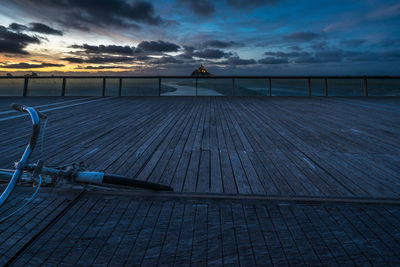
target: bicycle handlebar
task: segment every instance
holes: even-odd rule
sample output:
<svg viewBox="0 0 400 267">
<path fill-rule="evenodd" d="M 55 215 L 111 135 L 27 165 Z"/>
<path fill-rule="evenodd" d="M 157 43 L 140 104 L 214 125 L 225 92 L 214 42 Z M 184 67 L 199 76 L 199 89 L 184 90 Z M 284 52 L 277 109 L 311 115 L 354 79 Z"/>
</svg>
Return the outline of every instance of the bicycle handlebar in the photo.
<svg viewBox="0 0 400 267">
<path fill-rule="evenodd" d="M 29 108 L 34 109 L 32 108 L 21 104 L 13 103 L 11 104 L 11 108 L 12 108 L 18 111 L 28 113 L 30 112 L 28 110 Z M 46 115 L 36 110 L 35 111 L 39 117 L 39 118 L 44 119 L 48 118 L 47 117 Z"/>
<path fill-rule="evenodd" d="M 23 172 L 22 167 L 27 163 L 32 152 L 36 144 L 37 139 L 40 131 L 40 118 L 47 118 L 44 114 L 37 112 L 34 108 L 14 103 L 10 106 L 14 109 L 23 112 L 29 113 L 32 121 L 33 126 L 32 133 L 29 143 L 26 148 L 17 166 L 15 171 L 12 176 L 6 188 L 3 192 L 0 197 L 0 208 L 14 189 L 19 179 Z"/>
<path fill-rule="evenodd" d="M 75 178 L 76 181 L 85 183 L 102 185 L 105 184 L 109 184 L 125 186 L 134 187 L 159 191 L 173 191 L 173 188 L 167 185 L 160 184 L 141 180 L 138 180 L 118 175 L 110 174 L 99 172 L 82 171 L 84 172 L 78 172 Z M 52 171 L 45 167 L 42 171 L 47 172 Z"/>
</svg>

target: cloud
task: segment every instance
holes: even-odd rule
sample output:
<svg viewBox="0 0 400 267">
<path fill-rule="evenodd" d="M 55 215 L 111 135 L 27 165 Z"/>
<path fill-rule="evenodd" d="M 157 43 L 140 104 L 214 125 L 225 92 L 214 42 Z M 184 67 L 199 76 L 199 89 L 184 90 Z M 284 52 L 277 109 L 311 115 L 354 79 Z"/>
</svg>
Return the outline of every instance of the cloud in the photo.
<svg viewBox="0 0 400 267">
<path fill-rule="evenodd" d="M 141 53 L 151 53 L 176 52 L 180 49 L 180 46 L 176 44 L 172 43 L 166 42 L 160 40 L 158 41 L 143 41 L 139 43 L 136 49 L 136 52 Z"/>
<path fill-rule="evenodd" d="M 215 12 L 215 8 L 213 3 L 211 1 L 207 0 L 178 0 L 178 3 L 187 6 L 192 12 L 201 17 L 207 17 L 211 15 Z"/>
<path fill-rule="evenodd" d="M 229 52 L 228 53 L 218 49 L 206 49 L 204 50 L 193 52 L 193 56 L 200 58 L 211 59 L 218 59 L 231 56 L 233 54 Z"/>
<path fill-rule="evenodd" d="M 12 64 L 0 66 L 1 68 L 18 69 L 31 69 L 36 68 L 53 67 L 61 67 L 65 66 L 61 64 L 45 63 L 38 64 L 22 63 L 18 63 L 16 64 Z"/>
<path fill-rule="evenodd" d="M 20 31 L 25 31 L 29 30 L 29 27 L 26 26 L 21 24 L 15 23 L 13 23 L 9 25 L 9 27 L 11 30 L 19 32 Z"/>
<path fill-rule="evenodd" d="M 241 8 L 252 9 L 260 6 L 269 5 L 273 5 L 278 3 L 280 1 L 278 0 L 227 0 L 227 3 L 232 6 L 236 8 Z"/>
<path fill-rule="evenodd" d="M 268 57 L 258 60 L 258 63 L 263 64 L 282 64 L 289 63 L 288 59 L 286 58 L 279 58 L 271 57 Z"/>
<path fill-rule="evenodd" d="M 311 32 L 296 32 L 289 35 L 285 36 L 284 35 L 284 40 L 292 42 L 306 42 L 321 38 L 322 36 L 319 34 Z"/>
<path fill-rule="evenodd" d="M 207 47 L 220 48 L 220 49 L 232 47 L 237 46 L 241 46 L 243 45 L 233 41 L 226 41 L 214 40 L 210 40 L 202 43 L 202 47 Z"/>
<path fill-rule="evenodd" d="M 323 42 L 319 42 L 311 44 L 310 47 L 315 50 L 324 50 L 328 48 L 328 43 L 325 41 L 321 41 Z"/>
<path fill-rule="evenodd" d="M 107 54 L 128 55 L 132 55 L 135 53 L 135 49 L 136 48 L 127 46 L 111 45 L 106 45 L 108 46 L 102 45 L 96 46 L 85 44 L 81 45 L 73 45 L 69 47 L 77 49 L 83 49 L 84 53 L 91 54 Z"/>
<path fill-rule="evenodd" d="M 369 13 L 365 16 L 366 19 L 377 20 L 382 19 L 386 19 L 400 15 L 400 3 L 396 4 L 384 7 L 373 11 Z"/>
<path fill-rule="evenodd" d="M 131 62 L 135 61 L 135 57 L 119 56 L 93 56 L 85 58 L 73 57 L 65 57 L 60 59 L 72 63 L 76 63 L 80 64 L 85 63 L 99 64 L 112 63 L 120 63 Z"/>
<path fill-rule="evenodd" d="M 10 29 L 17 32 L 27 31 L 30 32 L 35 32 L 45 34 L 54 35 L 58 35 L 62 36 L 64 32 L 54 29 L 47 25 L 42 23 L 32 23 L 28 24 L 30 25 L 28 28 L 28 26 L 16 23 L 13 23 L 9 25 L 9 29 Z"/>
<path fill-rule="evenodd" d="M 108 63 L 116 63 L 127 62 L 131 62 L 135 60 L 135 58 L 129 57 L 118 57 L 120 56 L 114 57 L 100 56 L 98 57 L 89 57 L 88 59 L 84 60 L 84 62 L 89 63 L 101 64 Z"/>
<path fill-rule="evenodd" d="M 367 42 L 366 40 L 360 39 L 348 39 L 346 40 L 342 40 L 341 43 L 342 44 L 347 47 L 351 47 L 355 48 L 359 47 Z"/>
<path fill-rule="evenodd" d="M 67 61 L 71 63 L 84 63 L 84 59 L 80 58 L 72 57 L 63 57 L 65 58 L 61 58 L 61 60 Z"/>
<path fill-rule="evenodd" d="M 400 3 L 396 4 L 379 8 L 375 8 L 373 11 L 361 16 L 359 15 L 355 15 L 346 19 L 342 19 L 337 22 L 331 23 L 322 30 L 326 32 L 338 30 L 347 29 L 358 24 L 368 21 L 372 21 L 388 19 L 393 17 L 400 16 Z"/>
<path fill-rule="evenodd" d="M 136 23 L 140 23 L 150 25 L 159 25 L 163 23 L 163 19 L 159 16 L 155 14 L 154 6 L 151 2 L 143 1 L 115 0 L 34 0 L 22 0 L 18 2 L 22 8 L 35 8 L 41 12 L 46 16 L 55 20 L 64 25 L 69 26 L 75 25 L 79 28 L 87 28 L 83 25 L 102 25 L 100 26 L 111 25 L 121 27 L 137 27 Z"/>
<path fill-rule="evenodd" d="M 33 37 L 23 33 L 19 32 L 14 32 L 10 30 L 3 26 L 0 26 L 0 53 L 10 53 L 17 54 L 26 55 L 30 54 L 24 49 L 30 44 L 38 44 L 41 42 L 40 41 L 37 37 Z"/>
<path fill-rule="evenodd" d="M 132 69 L 132 67 L 123 66 L 109 65 L 101 65 L 99 66 L 93 66 L 77 67 L 74 69 L 82 69 L 93 70 L 110 69 Z"/>
<path fill-rule="evenodd" d="M 333 49 L 335 50 L 330 50 L 320 51 L 315 53 L 315 58 L 323 62 L 341 62 L 345 55 L 345 51 L 344 51 L 340 49 Z"/>
<path fill-rule="evenodd" d="M 242 59 L 239 57 L 231 57 L 226 60 L 226 61 L 219 62 L 216 64 L 231 65 L 247 65 L 256 64 L 257 62 L 253 59 Z"/>
<path fill-rule="evenodd" d="M 31 26 L 29 30 L 33 32 L 41 33 L 46 34 L 54 35 L 58 35 L 62 36 L 63 34 L 63 32 L 59 30 L 54 29 L 42 23 L 30 23 Z"/>
<path fill-rule="evenodd" d="M 149 64 L 179 64 L 183 63 L 183 61 L 175 58 L 173 57 L 167 56 L 163 56 L 165 57 L 157 58 L 153 59 L 148 61 Z"/>
<path fill-rule="evenodd" d="M 300 51 L 301 49 L 299 46 L 295 45 L 294 46 L 290 46 L 289 49 L 292 50 L 296 51 Z"/>
<path fill-rule="evenodd" d="M 283 52 L 279 51 L 275 52 L 268 51 L 264 53 L 264 55 L 278 57 L 296 57 L 300 55 L 300 52 Z"/>
</svg>

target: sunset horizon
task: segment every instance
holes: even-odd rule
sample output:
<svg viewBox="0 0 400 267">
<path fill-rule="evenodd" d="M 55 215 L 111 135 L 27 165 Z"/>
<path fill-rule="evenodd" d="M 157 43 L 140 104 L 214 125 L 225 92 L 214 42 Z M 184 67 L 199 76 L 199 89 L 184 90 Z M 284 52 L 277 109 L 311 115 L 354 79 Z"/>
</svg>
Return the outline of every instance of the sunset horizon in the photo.
<svg viewBox="0 0 400 267">
<path fill-rule="evenodd" d="M 292 6 L 288 1 L 271 0 L 267 1 L 257 0 L 250 1 L 230 0 L 217 2 L 184 0 L 158 1 L 128 1 L 122 0 L 104 1 L 44 0 L 6 0 L 0 9 L 0 75 L 23 75 L 34 72 L 41 76 L 52 75 L 188 75 L 202 64 L 215 75 L 398 75 L 400 67 L 400 30 L 396 25 L 400 25 L 400 5 L 395 1 L 368 1 L 360 3 L 356 1 L 326 1 L 319 3 L 304 0 Z"/>
</svg>

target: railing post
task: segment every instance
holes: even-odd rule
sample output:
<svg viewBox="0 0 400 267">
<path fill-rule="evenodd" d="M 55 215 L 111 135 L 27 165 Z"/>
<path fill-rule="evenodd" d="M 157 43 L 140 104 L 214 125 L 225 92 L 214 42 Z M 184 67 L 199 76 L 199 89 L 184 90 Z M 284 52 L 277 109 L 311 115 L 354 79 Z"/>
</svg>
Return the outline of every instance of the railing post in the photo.
<svg viewBox="0 0 400 267">
<path fill-rule="evenodd" d="M 307 81 L 308 89 L 308 95 L 310 98 L 311 94 L 311 80 L 309 77 Z"/>
<path fill-rule="evenodd" d="M 158 91 L 158 96 L 161 96 L 161 78 L 159 78 Z"/>
<path fill-rule="evenodd" d="M 105 95 L 106 83 L 106 79 L 107 78 L 103 77 L 103 81 L 102 94 L 103 98 Z"/>
<path fill-rule="evenodd" d="M 66 84 L 66 78 L 64 77 L 62 81 L 62 87 L 61 96 L 65 96 Z"/>
<path fill-rule="evenodd" d="M 368 90 L 367 79 L 365 76 L 363 79 L 363 92 L 364 96 L 366 96 L 367 98 L 368 94 Z"/>
<path fill-rule="evenodd" d="M 235 78 L 232 78 L 232 96 L 235 96 Z"/>
<path fill-rule="evenodd" d="M 327 78 L 324 78 L 324 95 L 327 96 L 328 96 L 328 87 Z"/>
<path fill-rule="evenodd" d="M 272 96 L 272 85 L 271 78 L 268 78 L 269 93 L 269 96 Z"/>
<path fill-rule="evenodd" d="M 118 96 L 121 96 L 122 94 L 122 78 L 119 78 L 119 91 Z"/>
<path fill-rule="evenodd" d="M 196 92 L 195 93 L 197 97 L 198 95 L 198 80 L 197 76 L 195 82 L 196 88 Z"/>
<path fill-rule="evenodd" d="M 27 92 L 29 79 L 30 78 L 26 77 L 25 76 L 24 81 L 23 96 L 27 96 Z"/>
</svg>

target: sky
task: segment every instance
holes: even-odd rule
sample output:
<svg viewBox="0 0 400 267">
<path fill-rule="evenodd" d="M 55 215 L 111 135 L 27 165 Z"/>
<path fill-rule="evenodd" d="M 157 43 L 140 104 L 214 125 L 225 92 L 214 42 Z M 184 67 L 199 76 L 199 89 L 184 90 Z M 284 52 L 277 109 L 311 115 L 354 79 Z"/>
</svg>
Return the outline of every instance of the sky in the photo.
<svg viewBox="0 0 400 267">
<path fill-rule="evenodd" d="M 109 0 L 2 0 L 0 6 L 0 76 L 9 73 L 18 75 L 33 72 L 43 75 L 189 75 L 202 64 L 214 75 L 400 75 L 400 2 L 396 0 L 324 0 L 320 1 L 300 0 L 167 0 L 163 1 Z"/>
</svg>

